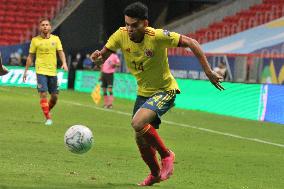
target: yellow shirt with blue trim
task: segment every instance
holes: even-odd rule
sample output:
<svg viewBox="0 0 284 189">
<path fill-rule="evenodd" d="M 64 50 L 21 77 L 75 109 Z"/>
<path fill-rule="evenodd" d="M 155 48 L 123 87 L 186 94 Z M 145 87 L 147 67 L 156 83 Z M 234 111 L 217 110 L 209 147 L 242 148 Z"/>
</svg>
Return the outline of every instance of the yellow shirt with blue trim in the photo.
<svg viewBox="0 0 284 189">
<path fill-rule="evenodd" d="M 134 75 L 137 81 L 138 87 L 138 95 L 142 96 L 149 97 L 158 92 L 165 91 L 175 90 L 179 91 L 179 89 L 176 81 L 172 75 L 169 68 L 167 52 L 167 48 L 173 47 L 177 47 L 179 43 L 180 38 L 180 34 L 161 29 L 156 29 L 149 27 L 146 28 L 144 38 L 142 42 L 136 43 L 130 40 L 129 36 L 125 27 L 121 27 L 109 38 L 105 46 L 108 50 L 115 51 L 120 49 L 123 53 L 126 63 L 130 73 Z"/>
<path fill-rule="evenodd" d="M 51 76 L 56 76 L 57 72 L 57 59 L 56 55 L 57 51 L 62 50 L 63 50 L 61 42 L 58 36 L 52 35 L 47 39 L 43 38 L 40 35 L 33 38 L 32 39 L 30 46 L 29 53 L 36 54 L 36 59 L 35 63 L 36 73 L 39 74 Z"/>
</svg>

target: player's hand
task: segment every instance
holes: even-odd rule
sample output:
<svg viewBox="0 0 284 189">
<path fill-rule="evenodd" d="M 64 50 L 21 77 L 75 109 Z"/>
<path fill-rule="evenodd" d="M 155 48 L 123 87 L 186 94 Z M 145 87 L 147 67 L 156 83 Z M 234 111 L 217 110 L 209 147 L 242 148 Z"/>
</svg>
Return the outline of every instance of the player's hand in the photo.
<svg viewBox="0 0 284 189">
<path fill-rule="evenodd" d="M 220 90 L 225 90 L 221 85 L 220 83 L 223 81 L 223 77 L 217 73 L 213 71 L 212 71 L 208 73 L 206 73 L 206 74 L 211 83 L 219 90 L 222 91 Z"/>
<path fill-rule="evenodd" d="M 23 78 L 23 82 L 26 82 L 27 74 L 26 70 L 25 72 L 24 70 Z"/>
<path fill-rule="evenodd" d="M 61 69 L 63 69 L 68 72 L 68 68 L 67 64 L 63 64 L 61 67 Z"/>
<path fill-rule="evenodd" d="M 91 61 L 95 63 L 98 62 L 102 62 L 103 60 L 103 58 L 100 51 L 98 50 L 97 50 L 91 54 L 90 59 L 93 60 Z"/>
</svg>

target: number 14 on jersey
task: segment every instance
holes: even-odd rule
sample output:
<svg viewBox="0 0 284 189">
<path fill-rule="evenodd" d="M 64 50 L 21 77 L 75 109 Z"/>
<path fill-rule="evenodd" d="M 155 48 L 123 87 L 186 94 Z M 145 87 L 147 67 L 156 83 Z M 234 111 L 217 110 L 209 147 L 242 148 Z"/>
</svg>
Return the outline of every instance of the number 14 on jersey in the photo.
<svg viewBox="0 0 284 189">
<path fill-rule="evenodd" d="M 132 61 L 132 63 L 133 63 L 136 70 L 138 71 L 141 70 L 139 71 L 144 71 L 144 69 L 143 62 L 137 63 L 139 62 Z"/>
</svg>

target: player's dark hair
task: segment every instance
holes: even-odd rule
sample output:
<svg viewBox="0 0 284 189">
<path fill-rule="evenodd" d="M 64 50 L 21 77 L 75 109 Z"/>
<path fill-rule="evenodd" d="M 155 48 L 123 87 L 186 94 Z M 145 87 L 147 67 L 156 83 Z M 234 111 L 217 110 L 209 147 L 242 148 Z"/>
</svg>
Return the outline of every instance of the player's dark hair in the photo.
<svg viewBox="0 0 284 189">
<path fill-rule="evenodd" d="M 39 20 L 39 24 L 40 24 L 44 21 L 48 21 L 50 24 L 50 20 L 46 18 L 42 18 Z"/>
<path fill-rule="evenodd" d="M 133 3 L 127 6 L 124 10 L 124 15 L 134 18 L 137 18 L 142 20 L 147 19 L 148 19 L 148 7 L 142 3 L 140 2 L 136 2 L 134 3 Z"/>
</svg>

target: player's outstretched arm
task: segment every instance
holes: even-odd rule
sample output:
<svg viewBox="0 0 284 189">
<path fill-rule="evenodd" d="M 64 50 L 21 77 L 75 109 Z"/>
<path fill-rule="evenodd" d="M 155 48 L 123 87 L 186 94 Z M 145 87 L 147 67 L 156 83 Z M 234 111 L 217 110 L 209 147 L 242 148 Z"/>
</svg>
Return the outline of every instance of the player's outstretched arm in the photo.
<svg viewBox="0 0 284 189">
<path fill-rule="evenodd" d="M 189 47 L 194 54 L 198 59 L 206 75 L 210 81 L 216 88 L 220 90 L 224 90 L 220 83 L 223 79 L 224 78 L 212 70 L 203 51 L 202 50 L 200 44 L 195 40 L 186 36 L 183 36 L 182 34 L 179 44 L 180 47 Z"/>
<path fill-rule="evenodd" d="M 29 68 L 31 66 L 35 55 L 36 54 L 30 53 L 29 54 L 26 61 L 26 65 L 23 77 L 23 82 L 27 81 L 26 80 L 28 67 Z"/>
<path fill-rule="evenodd" d="M 113 52 L 108 49 L 105 47 L 103 47 L 103 49 L 99 51 L 99 50 L 94 51 L 91 55 L 90 57 L 92 61 L 93 62 L 97 65 L 99 65 L 99 66 L 103 64 Z"/>
<path fill-rule="evenodd" d="M 58 53 L 60 59 L 62 63 L 62 64 L 61 68 L 65 70 L 66 71 L 68 71 L 68 68 L 66 60 L 65 54 L 63 50 L 59 50 Z"/>
</svg>

